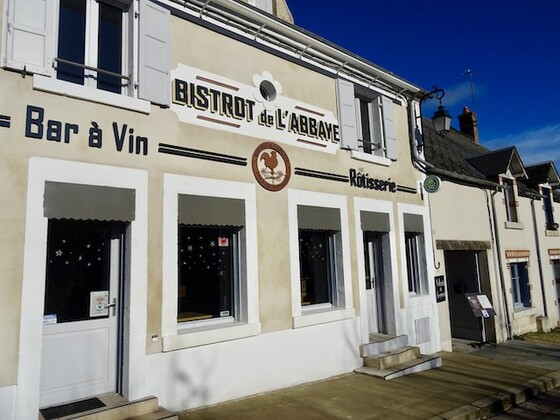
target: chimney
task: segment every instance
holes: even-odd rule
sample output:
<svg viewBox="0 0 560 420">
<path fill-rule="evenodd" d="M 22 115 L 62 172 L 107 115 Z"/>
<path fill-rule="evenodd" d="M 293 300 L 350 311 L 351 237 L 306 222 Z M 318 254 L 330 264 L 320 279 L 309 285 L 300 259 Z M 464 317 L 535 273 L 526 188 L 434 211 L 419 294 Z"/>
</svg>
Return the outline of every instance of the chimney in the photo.
<svg viewBox="0 0 560 420">
<path fill-rule="evenodd" d="M 467 106 L 465 106 L 462 114 L 458 116 L 459 124 L 461 133 L 462 133 L 470 137 L 475 143 L 479 144 L 479 137 L 477 125 L 477 120 L 475 112 L 471 112 Z"/>
</svg>

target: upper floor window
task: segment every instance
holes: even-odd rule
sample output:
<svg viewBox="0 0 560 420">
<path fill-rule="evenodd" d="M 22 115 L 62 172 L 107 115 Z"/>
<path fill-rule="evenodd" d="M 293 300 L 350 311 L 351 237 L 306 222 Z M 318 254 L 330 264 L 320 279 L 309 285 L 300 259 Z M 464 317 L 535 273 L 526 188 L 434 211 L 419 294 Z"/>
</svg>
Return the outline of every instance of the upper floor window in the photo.
<svg viewBox="0 0 560 420">
<path fill-rule="evenodd" d="M 339 106 L 339 121 L 341 129 L 341 147 L 350 149 L 364 154 L 386 159 L 389 162 L 397 159 L 397 144 L 394 114 L 396 105 L 391 99 L 368 89 L 357 87 L 352 83 L 339 78 L 337 83 Z"/>
<path fill-rule="evenodd" d="M 550 188 L 542 188 L 543 207 L 545 214 L 546 230 L 558 230 L 558 225 L 555 223 L 554 218 L 552 203 L 552 193 Z"/>
<path fill-rule="evenodd" d="M 515 180 L 507 178 L 503 178 L 502 183 L 504 187 L 504 201 L 506 212 L 507 222 L 518 222 L 517 206 L 517 202 L 515 192 Z"/>
<path fill-rule="evenodd" d="M 114 2 L 108 3 L 103 1 L 85 0 L 60 0 L 59 14 L 58 43 L 56 63 L 57 79 L 92 87 L 120 94 L 130 78 L 122 73 L 130 74 L 129 69 L 125 68 L 127 47 L 122 43 L 126 38 L 127 18 L 128 6 Z"/>
<path fill-rule="evenodd" d="M 143 99 L 163 105 L 169 104 L 170 94 L 169 25 L 170 11 L 150 0 L 66 0 L 7 0 L 5 35 L 6 43 L 5 54 L 2 60 L 3 66 L 37 75 L 33 80 L 34 88 L 98 102 L 103 102 L 134 109 L 133 99 Z M 119 99 L 106 92 L 120 94 Z"/>
</svg>

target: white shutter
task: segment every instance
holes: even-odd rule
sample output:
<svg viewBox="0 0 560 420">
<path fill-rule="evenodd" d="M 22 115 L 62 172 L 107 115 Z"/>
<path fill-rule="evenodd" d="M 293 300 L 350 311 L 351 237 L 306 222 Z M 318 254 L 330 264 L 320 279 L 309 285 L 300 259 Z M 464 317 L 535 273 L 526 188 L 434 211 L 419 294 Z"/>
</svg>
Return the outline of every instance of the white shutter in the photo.
<svg viewBox="0 0 560 420">
<path fill-rule="evenodd" d="M 341 141 L 341 147 L 356 150 L 358 150 L 358 141 L 356 123 L 356 115 L 355 102 L 354 87 L 351 82 L 341 79 L 337 79 L 338 106 L 339 110 L 339 121 Z"/>
<path fill-rule="evenodd" d="M 54 0 L 8 0 L 7 21 L 5 36 L 5 55 L 3 65 L 10 68 L 21 70 L 25 68 L 26 72 L 48 75 L 52 74 L 53 37 L 54 15 Z"/>
<path fill-rule="evenodd" d="M 396 132 L 394 117 L 394 109 L 395 105 L 389 98 L 383 97 L 382 98 L 383 124 L 385 137 L 386 157 L 396 161 L 398 154 Z"/>
<path fill-rule="evenodd" d="M 378 156 L 383 157 L 385 156 L 384 151 L 383 135 L 381 113 L 382 113 L 381 106 L 381 97 L 375 97 L 370 104 L 370 114 L 371 142 L 373 143 L 372 148 L 373 146 L 372 154 Z"/>
<path fill-rule="evenodd" d="M 170 84 L 169 31 L 170 12 L 166 9 L 148 0 L 143 0 L 140 2 L 139 43 L 139 98 L 148 100 L 155 103 L 163 105 L 169 105 L 170 101 Z"/>
</svg>

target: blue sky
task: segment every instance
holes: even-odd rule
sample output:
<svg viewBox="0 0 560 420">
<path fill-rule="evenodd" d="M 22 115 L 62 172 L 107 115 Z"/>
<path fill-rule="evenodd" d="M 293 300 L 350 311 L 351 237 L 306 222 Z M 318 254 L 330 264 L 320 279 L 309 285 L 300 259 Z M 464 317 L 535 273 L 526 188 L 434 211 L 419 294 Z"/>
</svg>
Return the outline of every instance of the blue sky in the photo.
<svg viewBox="0 0 560 420">
<path fill-rule="evenodd" d="M 457 117 L 465 105 L 473 108 L 469 76 L 464 73 L 468 68 L 472 71 L 475 110 L 478 118 L 481 143 L 492 150 L 515 145 L 524 163 L 529 164 L 553 160 L 560 171 L 560 0 L 430 0 L 367 0 L 342 2 L 331 0 L 287 0 L 297 25 L 345 48 L 427 90 L 436 85 L 446 90 L 443 104 L 453 117 L 453 126 L 458 127 Z M 424 108 L 425 115 L 431 116 L 436 104 L 435 100 Z"/>
</svg>

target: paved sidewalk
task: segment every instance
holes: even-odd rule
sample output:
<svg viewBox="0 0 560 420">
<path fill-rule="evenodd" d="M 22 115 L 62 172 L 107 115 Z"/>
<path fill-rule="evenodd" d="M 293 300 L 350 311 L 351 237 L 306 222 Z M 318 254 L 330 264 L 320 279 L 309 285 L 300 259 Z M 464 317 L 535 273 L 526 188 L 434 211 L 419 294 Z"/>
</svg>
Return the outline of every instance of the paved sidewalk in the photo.
<svg viewBox="0 0 560 420">
<path fill-rule="evenodd" d="M 560 385 L 560 348 L 521 342 L 512 342 L 467 353 L 442 353 L 443 367 L 388 381 L 359 374 L 349 374 L 327 380 L 276 391 L 257 396 L 182 413 L 179 419 L 268 419 L 411 419 L 450 418 L 461 419 L 485 417 L 501 412 Z M 551 398 L 559 397 L 557 392 Z"/>
</svg>

